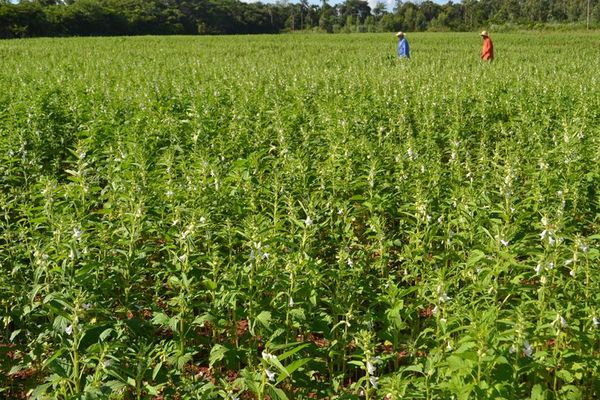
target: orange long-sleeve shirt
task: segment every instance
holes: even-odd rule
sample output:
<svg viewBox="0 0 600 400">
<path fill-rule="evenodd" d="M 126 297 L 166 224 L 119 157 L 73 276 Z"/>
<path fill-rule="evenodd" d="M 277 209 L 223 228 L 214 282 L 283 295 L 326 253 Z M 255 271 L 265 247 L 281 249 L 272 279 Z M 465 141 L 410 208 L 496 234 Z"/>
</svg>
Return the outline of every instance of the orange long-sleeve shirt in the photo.
<svg viewBox="0 0 600 400">
<path fill-rule="evenodd" d="M 481 59 L 487 61 L 492 61 L 494 57 L 493 47 L 493 43 L 489 37 L 484 37 L 483 40 L 483 47 L 481 53 Z"/>
</svg>

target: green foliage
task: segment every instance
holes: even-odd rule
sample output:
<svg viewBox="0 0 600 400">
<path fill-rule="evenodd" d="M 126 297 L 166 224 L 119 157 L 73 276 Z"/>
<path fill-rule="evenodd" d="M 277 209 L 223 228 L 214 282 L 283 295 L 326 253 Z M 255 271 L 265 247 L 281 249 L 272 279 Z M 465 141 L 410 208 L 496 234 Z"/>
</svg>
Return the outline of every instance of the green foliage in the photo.
<svg viewBox="0 0 600 400">
<path fill-rule="evenodd" d="M 494 35 L 497 57 L 492 65 L 478 62 L 480 38 L 472 34 L 412 34 L 413 59 L 408 63 L 394 57 L 395 38 L 377 34 L 341 36 L 301 35 L 226 37 L 167 37 L 43 39 L 0 41 L 0 397 L 50 399 L 203 398 L 308 399 L 487 398 L 588 399 L 599 398 L 600 280 L 600 129 L 600 65 L 590 33 Z"/>
</svg>

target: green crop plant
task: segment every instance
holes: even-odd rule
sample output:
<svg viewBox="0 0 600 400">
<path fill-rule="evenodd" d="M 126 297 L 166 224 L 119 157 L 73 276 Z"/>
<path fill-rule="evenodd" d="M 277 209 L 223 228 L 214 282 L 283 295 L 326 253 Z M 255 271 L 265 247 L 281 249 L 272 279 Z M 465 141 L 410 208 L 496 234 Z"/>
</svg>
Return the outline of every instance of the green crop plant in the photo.
<svg viewBox="0 0 600 400">
<path fill-rule="evenodd" d="M 591 399 L 600 397 L 600 88 L 597 32 L 525 33 L 493 34 L 497 57 L 490 65 L 478 61 L 480 38 L 474 33 L 410 34 L 412 60 L 396 60 L 393 34 L 248 36 L 67 38 L 0 41 L 0 397 L 43 399 L 456 399 L 486 398 Z"/>
</svg>

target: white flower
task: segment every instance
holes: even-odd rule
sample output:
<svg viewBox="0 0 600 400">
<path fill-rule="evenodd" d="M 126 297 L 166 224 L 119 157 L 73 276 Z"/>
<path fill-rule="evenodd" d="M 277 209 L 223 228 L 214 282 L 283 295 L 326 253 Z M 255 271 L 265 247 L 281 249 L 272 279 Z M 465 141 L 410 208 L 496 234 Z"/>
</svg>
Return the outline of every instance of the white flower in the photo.
<svg viewBox="0 0 600 400">
<path fill-rule="evenodd" d="M 378 377 L 374 376 L 370 376 L 369 380 L 373 388 L 377 389 L 378 387 Z"/>
<path fill-rule="evenodd" d="M 262 254 L 262 258 L 264 259 L 268 259 L 270 255 L 268 254 L 270 253 L 265 252 Z"/>
<path fill-rule="evenodd" d="M 551 262 L 549 264 L 548 262 L 547 270 L 552 270 L 554 268 L 554 264 L 555 263 Z"/>
<path fill-rule="evenodd" d="M 439 299 L 440 302 L 445 302 L 451 299 L 451 297 L 446 294 L 448 293 L 444 292 L 440 294 L 438 299 Z"/>
<path fill-rule="evenodd" d="M 438 307 L 437 305 L 433 308 L 432 313 L 433 315 L 437 315 L 438 311 Z"/>
<path fill-rule="evenodd" d="M 311 216 L 307 216 L 305 220 L 304 221 L 306 225 L 307 226 L 311 226 L 313 224 L 313 220 L 309 217 Z"/>
<path fill-rule="evenodd" d="M 535 268 L 535 272 L 539 275 L 543 268 L 541 264 L 541 263 L 538 263 L 536 267 Z"/>
<path fill-rule="evenodd" d="M 559 314 L 557 319 L 560 324 L 561 328 L 567 328 L 568 325 L 566 319 L 562 316 L 560 315 Z"/>
<path fill-rule="evenodd" d="M 292 297 L 290 297 L 288 303 L 288 305 L 290 308 L 294 306 L 295 302 L 294 304 L 294 301 Z"/>
<path fill-rule="evenodd" d="M 204 224 L 206 223 L 206 219 L 203 215 L 199 220 L 200 224 Z"/>
<path fill-rule="evenodd" d="M 550 236 L 548 238 L 549 245 L 552 246 L 555 244 L 555 239 Z"/>
<path fill-rule="evenodd" d="M 367 361 L 367 371 L 369 375 L 374 375 L 377 368 L 369 361 Z"/>
<path fill-rule="evenodd" d="M 348 258 L 346 264 L 347 262 L 347 265 L 351 267 L 353 266 L 353 262 L 352 259 Z"/>
<path fill-rule="evenodd" d="M 588 246 L 584 244 L 581 244 L 580 247 L 581 251 L 585 253 L 588 251 Z"/>
<path fill-rule="evenodd" d="M 187 257 L 187 255 L 185 254 L 180 256 L 179 255 L 178 260 L 182 263 L 184 263 L 186 261 Z"/>
<path fill-rule="evenodd" d="M 541 222 L 544 227 L 546 227 L 548 225 L 548 221 L 546 217 L 545 216 L 541 218 Z"/>
<path fill-rule="evenodd" d="M 173 192 L 172 190 L 169 190 L 165 193 L 167 197 L 172 197 L 174 193 Z"/>
<path fill-rule="evenodd" d="M 571 269 L 569 273 L 571 277 L 574 277 L 575 275 L 575 270 L 573 269 Z"/>
<path fill-rule="evenodd" d="M 600 326 L 600 321 L 595 315 L 592 319 L 592 323 L 594 327 L 595 328 L 599 328 Z"/>
<path fill-rule="evenodd" d="M 545 228 L 540 234 L 540 237 L 542 241 L 546 236 L 547 236 L 548 232 Z"/>
<path fill-rule="evenodd" d="M 510 242 L 503 239 L 500 240 L 500 241 L 502 245 L 505 245 L 503 246 L 508 247 L 509 243 Z"/>
<path fill-rule="evenodd" d="M 344 211 L 342 211 L 344 210 L 340 208 L 337 213 L 338 215 L 342 215 Z"/>
<path fill-rule="evenodd" d="M 187 228 L 181 235 L 181 239 L 184 240 L 192 233 L 193 233 L 194 229 L 194 225 L 192 223 L 191 225 L 187 227 Z"/>
<path fill-rule="evenodd" d="M 88 310 L 93 306 L 89 303 L 84 303 L 83 306 L 84 310 Z"/>
<path fill-rule="evenodd" d="M 78 155 L 80 159 L 84 159 L 86 157 L 86 153 L 83 151 L 82 151 L 78 153 Z"/>
<path fill-rule="evenodd" d="M 453 348 L 450 342 L 447 342 L 446 350 L 448 351 L 448 352 L 453 350 Z"/>
<path fill-rule="evenodd" d="M 529 342 L 527 341 L 525 341 L 523 347 L 523 354 L 528 357 L 531 357 L 533 353 L 533 349 Z"/>
<path fill-rule="evenodd" d="M 278 357 L 265 351 L 263 351 L 262 354 L 262 358 L 267 361 L 278 359 L 276 358 Z"/>
<path fill-rule="evenodd" d="M 71 335 L 73 330 L 73 329 L 72 325 L 68 325 L 65 329 L 65 332 L 69 335 Z"/>
<path fill-rule="evenodd" d="M 270 382 L 274 382 L 275 380 L 275 373 L 267 369 L 266 371 L 265 369 L 266 376 L 267 374 L 268 379 Z"/>
<path fill-rule="evenodd" d="M 407 153 L 408 157 L 412 159 L 414 155 L 414 153 L 412 149 L 413 148 L 409 148 L 407 151 Z"/>
<path fill-rule="evenodd" d="M 74 228 L 73 231 L 73 237 L 78 240 L 82 239 L 81 238 L 82 233 L 80 229 L 76 228 Z"/>
</svg>

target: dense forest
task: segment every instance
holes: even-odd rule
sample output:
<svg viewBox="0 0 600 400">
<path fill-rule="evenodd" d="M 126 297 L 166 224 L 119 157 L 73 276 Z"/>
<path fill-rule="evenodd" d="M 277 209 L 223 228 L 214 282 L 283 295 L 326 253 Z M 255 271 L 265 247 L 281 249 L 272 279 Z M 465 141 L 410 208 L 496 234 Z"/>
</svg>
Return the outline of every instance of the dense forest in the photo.
<svg viewBox="0 0 600 400">
<path fill-rule="evenodd" d="M 25 0 L 15 3 L 8 0 L 0 0 L 0 37 L 5 38 L 40 36 L 176 34 L 230 34 L 275 33 L 294 31 L 351 32 L 414 31 L 463 31 L 493 26 L 512 27 L 532 27 L 550 24 L 578 24 L 582 26 L 592 26 L 600 24 L 600 0 L 463 0 L 459 3 L 448 2 L 442 5 L 429 1 L 406 2 L 397 0 L 392 10 L 388 10 L 383 2 L 372 8 L 366 0 L 347 0 L 338 4 L 330 4 L 325 0 L 319 5 L 312 5 L 306 0 L 301 0 L 296 3 L 281 1 L 275 4 L 247 3 L 236 0 Z"/>
</svg>

